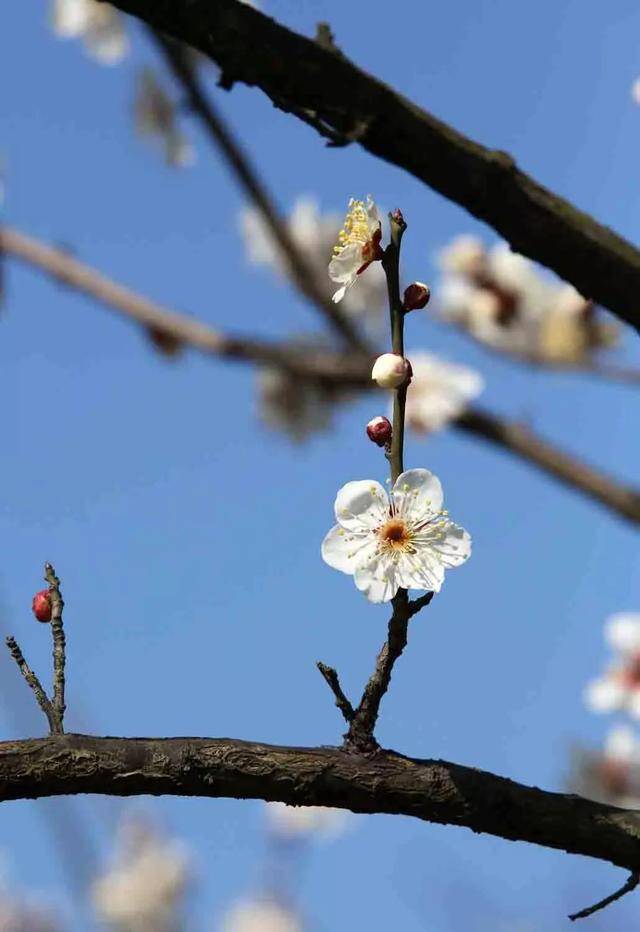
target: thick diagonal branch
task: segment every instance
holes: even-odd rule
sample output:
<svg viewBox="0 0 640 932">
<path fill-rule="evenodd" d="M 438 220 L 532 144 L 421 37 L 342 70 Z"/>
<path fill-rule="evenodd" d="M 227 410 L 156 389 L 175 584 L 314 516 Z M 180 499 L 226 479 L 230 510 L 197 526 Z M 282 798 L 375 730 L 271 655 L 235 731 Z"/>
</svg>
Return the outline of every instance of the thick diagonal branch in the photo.
<svg viewBox="0 0 640 932">
<path fill-rule="evenodd" d="M 279 747 L 224 738 L 103 738 L 68 734 L 49 738 L 0 743 L 0 801 L 83 793 L 129 796 L 143 794 L 268 799 L 293 804 L 332 806 L 360 812 L 402 814 L 437 823 L 462 826 L 511 840 L 519 840 L 597 858 L 634 872 L 640 867 L 640 814 L 589 801 L 576 796 L 546 792 L 479 770 L 442 761 L 415 760 L 384 751 L 370 757 L 330 748 Z"/>
<path fill-rule="evenodd" d="M 587 297 L 604 306 L 638 329 L 640 325 L 640 250 L 524 173 L 506 153 L 483 147 L 436 118 L 323 43 L 319 43 L 295 33 L 238 0 L 117 0 L 111 0 L 116 6 L 206 54 L 222 68 L 226 87 L 237 81 L 261 88 L 277 106 L 293 113 L 334 139 L 357 142 L 372 154 L 401 167 L 496 229 L 517 251 L 547 265 Z"/>
<path fill-rule="evenodd" d="M 164 307 L 108 278 L 61 249 L 48 246 L 14 229 L 0 227 L 0 253 L 22 261 L 61 282 L 83 292 L 105 306 L 148 330 L 165 336 L 167 340 L 219 358 L 252 363 L 279 366 L 297 376 L 328 385 L 367 390 L 374 388 L 370 377 L 372 358 L 353 354 L 343 355 L 321 350 L 304 350 L 297 346 L 223 333 L 192 317 Z M 496 445 L 557 479 L 568 487 L 581 492 L 633 523 L 640 523 L 640 491 L 619 481 L 584 463 L 541 438 L 525 425 L 499 417 L 483 409 L 471 408 L 452 423 L 453 427 Z"/>
</svg>

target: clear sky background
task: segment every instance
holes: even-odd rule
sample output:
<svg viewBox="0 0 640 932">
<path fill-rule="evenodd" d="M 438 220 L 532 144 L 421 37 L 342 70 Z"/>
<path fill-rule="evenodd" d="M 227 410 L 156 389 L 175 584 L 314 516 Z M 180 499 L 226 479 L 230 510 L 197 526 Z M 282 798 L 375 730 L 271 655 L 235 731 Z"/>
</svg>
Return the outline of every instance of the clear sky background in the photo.
<svg viewBox="0 0 640 932">
<path fill-rule="evenodd" d="M 49 633 L 31 621 L 30 602 L 48 558 L 61 575 L 68 610 L 68 729 L 118 735 L 219 735 L 291 744 L 337 744 L 343 725 L 314 664 L 318 658 L 337 666 L 348 694 L 358 695 L 386 631 L 387 609 L 369 605 L 346 577 L 322 564 L 318 545 L 332 522 L 334 492 L 350 478 L 384 478 L 384 461 L 363 436 L 363 425 L 385 403 L 368 396 L 341 412 L 333 431 L 296 447 L 258 423 L 252 371 L 188 354 L 173 364 L 157 356 L 136 330 L 85 299 L 11 263 L 1 325 L 2 418 L 0 524 L 2 627 L 16 634 L 29 660 L 42 675 L 49 667 Z M 412 756 L 452 759 L 551 789 L 565 788 L 572 744 L 600 745 L 608 723 L 584 710 L 580 692 L 604 661 L 602 622 L 610 612 L 640 609 L 636 529 L 498 451 L 452 431 L 426 441 L 408 438 L 406 464 L 431 468 L 442 478 L 449 511 L 474 534 L 474 555 L 415 622 L 379 721 L 380 742 Z M 187 125 L 200 156 L 194 169 L 175 173 L 132 133 L 130 114 L 135 69 L 154 54 L 133 21 L 134 55 L 118 68 L 98 67 L 74 44 L 54 40 L 47 26 L 47 3 L 4 3 L 0 12 L 1 150 L 6 163 L 6 221 L 42 239 L 69 245 L 85 260 L 143 293 L 218 326 L 273 337 L 320 327 L 313 312 L 284 284 L 248 265 L 237 229 L 242 197 L 197 125 Z M 368 0 L 264 0 L 264 11 L 308 35 L 326 19 L 347 55 L 474 139 L 512 153 L 524 169 L 634 241 L 640 237 L 640 112 L 630 100 L 630 87 L 640 68 L 640 12 L 635 2 L 454 0 L 438 5 L 402 0 L 388 7 Z M 355 817 L 344 840 L 315 847 L 301 879 L 299 901 L 312 931 L 403 929 L 407 932 L 551 932 L 567 928 L 567 915 L 621 884 L 623 874 L 601 863 L 396 817 Z M 275 109 L 259 91 L 239 87 L 216 96 L 286 210 L 301 193 L 316 194 L 324 208 L 343 210 L 348 198 L 372 193 L 385 207 L 401 206 L 410 225 L 403 252 L 406 278 L 433 279 L 435 252 L 459 232 L 478 232 L 492 243 L 493 233 L 398 169 L 357 149 L 328 149 L 311 129 Z M 419 314 L 408 320 L 408 343 L 481 368 L 488 383 L 483 403 L 506 416 L 527 416 L 548 438 L 631 481 L 638 481 L 637 390 L 572 375 L 534 373 L 490 356 Z M 256 802 L 160 799 L 135 803 L 192 846 L 202 883 L 191 905 L 190 929 L 213 930 L 228 904 L 260 883 L 264 850 L 262 806 Z M 80 866 L 87 861 L 68 827 L 81 815 L 101 856 L 124 802 L 94 799 L 3 804 L 0 814 L 0 838 L 12 884 L 53 898 L 73 929 L 88 929 L 69 884 L 58 833 Z M 4 737 L 43 734 L 44 722 L 7 656 L 0 655 L 1 730 Z M 640 911 L 639 898 L 630 897 L 588 923 L 592 932 L 629 928 Z M 628 332 L 620 358 L 638 363 L 637 337 Z"/>
</svg>

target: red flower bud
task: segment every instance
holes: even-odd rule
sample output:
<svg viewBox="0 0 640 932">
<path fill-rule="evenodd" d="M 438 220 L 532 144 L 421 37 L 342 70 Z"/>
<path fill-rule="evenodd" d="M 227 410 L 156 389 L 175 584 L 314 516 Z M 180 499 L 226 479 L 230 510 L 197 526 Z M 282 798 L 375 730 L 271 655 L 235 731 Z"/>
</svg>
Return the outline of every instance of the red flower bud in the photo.
<svg viewBox="0 0 640 932">
<path fill-rule="evenodd" d="M 41 622 L 50 622 L 52 613 L 49 589 L 38 591 L 34 596 L 32 602 L 32 610 L 37 620 Z"/>
<path fill-rule="evenodd" d="M 419 282 L 414 282 L 405 289 L 403 308 L 406 312 L 424 308 L 430 299 L 430 289 L 426 284 Z"/>
<path fill-rule="evenodd" d="M 377 416 L 370 421 L 367 425 L 366 430 L 368 436 L 371 441 L 382 447 L 390 443 L 392 436 L 392 426 L 389 420 L 383 416 Z"/>
</svg>

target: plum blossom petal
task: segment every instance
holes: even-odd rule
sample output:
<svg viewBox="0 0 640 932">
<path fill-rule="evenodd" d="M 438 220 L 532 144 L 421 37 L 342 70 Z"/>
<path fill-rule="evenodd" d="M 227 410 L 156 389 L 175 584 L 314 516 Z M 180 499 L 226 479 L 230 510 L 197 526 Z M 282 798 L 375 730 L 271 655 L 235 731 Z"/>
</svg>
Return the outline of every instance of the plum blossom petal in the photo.
<svg viewBox="0 0 640 932">
<path fill-rule="evenodd" d="M 585 703 L 590 710 L 599 713 L 607 713 L 612 712 L 620 708 L 623 704 L 625 697 L 625 691 L 624 687 L 612 678 L 603 678 L 591 682 L 587 687 L 584 695 Z"/>
<path fill-rule="evenodd" d="M 418 432 L 429 432 L 441 429 L 448 423 L 463 413 L 469 402 L 480 394 L 484 387 L 484 381 L 481 375 L 468 367 L 449 363 L 430 353 L 418 352 L 409 354 L 413 371 L 412 380 L 408 390 L 406 404 L 406 417 L 408 425 Z"/>
<path fill-rule="evenodd" d="M 347 574 L 353 574 L 354 560 L 360 561 L 365 560 L 372 555 L 375 549 L 375 542 L 369 535 L 352 535 L 339 525 L 335 525 L 324 538 L 321 549 L 323 559 L 331 567 Z"/>
<path fill-rule="evenodd" d="M 632 653 L 640 651 L 640 614 L 634 613 L 619 613 L 610 617 L 605 624 L 605 637 L 611 647 L 621 653 Z"/>
<path fill-rule="evenodd" d="M 339 491 L 335 500 L 334 509 L 337 522 L 343 529 L 356 533 L 362 533 L 374 530 L 383 522 L 388 515 L 388 504 L 387 493 L 381 484 L 374 480 L 357 480 L 346 483 Z"/>
<path fill-rule="evenodd" d="M 443 502 L 443 490 L 439 479 L 433 473 L 423 468 L 415 468 L 403 472 L 398 478 L 394 484 L 391 495 L 395 512 L 401 515 L 409 516 L 418 523 L 429 520 L 441 510 Z"/>
</svg>

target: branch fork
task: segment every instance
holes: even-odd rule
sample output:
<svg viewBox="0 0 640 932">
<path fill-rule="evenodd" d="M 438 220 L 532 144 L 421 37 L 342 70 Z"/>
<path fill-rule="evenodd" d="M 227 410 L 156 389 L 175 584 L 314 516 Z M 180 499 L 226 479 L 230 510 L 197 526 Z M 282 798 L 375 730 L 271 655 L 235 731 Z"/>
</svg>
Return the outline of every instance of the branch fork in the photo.
<svg viewBox="0 0 640 932">
<path fill-rule="evenodd" d="M 25 680 L 34 693 L 37 702 L 47 719 L 50 735 L 64 735 L 65 691 L 66 643 L 63 625 L 63 613 L 64 603 L 60 589 L 60 582 L 51 563 L 45 563 L 45 573 L 44 578 L 48 585 L 48 590 L 51 607 L 51 618 L 49 623 L 51 627 L 53 646 L 53 693 L 50 699 L 36 674 L 29 667 L 15 638 L 11 635 L 6 638 L 7 647 Z"/>
</svg>

